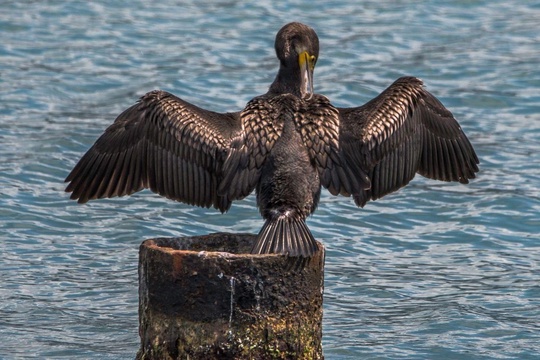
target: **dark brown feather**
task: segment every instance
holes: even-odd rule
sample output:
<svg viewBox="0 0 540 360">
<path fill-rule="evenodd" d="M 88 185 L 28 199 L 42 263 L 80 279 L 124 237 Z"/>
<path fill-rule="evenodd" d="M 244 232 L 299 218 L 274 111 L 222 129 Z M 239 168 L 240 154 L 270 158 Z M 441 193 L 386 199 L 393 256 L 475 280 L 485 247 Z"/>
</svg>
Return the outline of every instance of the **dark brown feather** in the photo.
<svg viewBox="0 0 540 360">
<path fill-rule="evenodd" d="M 65 191 L 72 192 L 71 198 L 83 203 L 91 199 L 127 195 L 145 188 L 172 199 L 200 206 L 213 206 L 223 211 L 227 210 L 234 198 L 219 196 L 216 190 L 221 180 L 222 167 L 231 141 L 240 131 L 239 113 L 221 114 L 199 108 L 163 91 L 154 91 L 143 96 L 139 102 L 122 113 L 81 159 L 66 179 L 69 183 Z M 216 176 L 209 176 L 210 172 Z"/>
<path fill-rule="evenodd" d="M 218 191 L 219 194 L 232 198 L 242 198 L 250 194 L 258 183 L 261 169 L 266 159 L 266 155 L 271 151 L 274 145 L 281 135 L 285 117 L 291 116 L 294 109 L 289 106 L 290 101 L 297 101 L 294 96 L 286 95 L 271 97 L 262 95 L 250 101 L 240 115 L 243 131 L 238 137 L 233 140 L 226 160 L 223 167 L 225 174 Z"/>
<path fill-rule="evenodd" d="M 355 188 L 353 192 L 357 205 L 362 206 L 368 201 L 379 198 L 404 186 L 418 173 L 429 178 L 446 181 L 459 181 L 465 183 L 478 171 L 478 159 L 470 143 L 451 113 L 434 97 L 424 89 L 421 80 L 410 77 L 405 77 L 399 79 L 377 97 L 360 107 L 339 109 L 341 117 L 341 145 L 346 167 L 367 172 L 371 185 L 370 189 Z"/>
</svg>

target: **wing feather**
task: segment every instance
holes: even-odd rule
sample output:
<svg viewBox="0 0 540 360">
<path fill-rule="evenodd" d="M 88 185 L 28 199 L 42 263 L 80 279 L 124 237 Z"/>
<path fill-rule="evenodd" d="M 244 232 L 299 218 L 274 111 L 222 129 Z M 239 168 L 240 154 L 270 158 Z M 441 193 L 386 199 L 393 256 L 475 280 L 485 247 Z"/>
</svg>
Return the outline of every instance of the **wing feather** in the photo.
<svg viewBox="0 0 540 360">
<path fill-rule="evenodd" d="M 429 178 L 446 181 L 458 181 L 466 184 L 478 170 L 478 158 L 471 144 L 452 114 L 432 95 L 423 88 L 423 83 L 418 79 L 411 77 L 405 77 L 399 79 L 374 99 L 362 106 L 355 108 L 340 108 L 340 143 L 344 167 L 349 167 L 352 172 L 368 174 L 370 189 L 354 184 L 352 193 L 358 206 L 364 206 L 367 201 L 377 199 L 406 185 L 418 173 Z"/>
<path fill-rule="evenodd" d="M 163 91 L 153 91 L 142 97 L 139 102 L 123 112 L 79 161 L 65 180 L 69 183 L 65 191 L 72 193 L 71 198 L 83 203 L 93 199 L 128 195 L 146 188 L 169 198 L 195 205 L 208 207 L 213 206 L 223 211 L 227 210 L 234 198 L 219 195 L 216 190 L 223 176 L 223 164 L 228 153 L 231 140 L 241 132 L 239 113 L 217 113 L 202 109 Z"/>
</svg>

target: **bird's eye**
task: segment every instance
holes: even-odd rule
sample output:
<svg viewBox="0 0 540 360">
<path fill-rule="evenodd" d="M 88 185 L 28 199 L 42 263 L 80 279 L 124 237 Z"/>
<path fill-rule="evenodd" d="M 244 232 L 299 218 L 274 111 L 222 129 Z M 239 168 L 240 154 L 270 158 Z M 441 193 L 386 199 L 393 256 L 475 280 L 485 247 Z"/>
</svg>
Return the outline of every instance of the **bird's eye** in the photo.
<svg viewBox="0 0 540 360">
<path fill-rule="evenodd" d="M 314 63 L 316 59 L 317 58 L 313 55 L 311 55 L 310 60 L 313 64 Z"/>
</svg>

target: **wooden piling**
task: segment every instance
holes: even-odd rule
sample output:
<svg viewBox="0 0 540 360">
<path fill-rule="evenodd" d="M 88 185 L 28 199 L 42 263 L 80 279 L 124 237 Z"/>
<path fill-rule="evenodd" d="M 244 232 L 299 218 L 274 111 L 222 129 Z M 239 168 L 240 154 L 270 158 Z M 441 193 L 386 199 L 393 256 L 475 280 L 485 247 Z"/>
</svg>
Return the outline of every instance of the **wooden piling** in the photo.
<svg viewBox="0 0 540 360">
<path fill-rule="evenodd" d="M 243 234 L 216 233 L 211 235 L 179 238 L 163 238 L 147 240 L 141 243 L 139 261 L 139 331 L 142 344 L 136 359 L 322 359 L 322 313 L 323 291 L 324 247 L 319 242 L 319 250 L 311 259 L 305 260 L 277 255 L 253 255 L 248 253 L 255 240 L 255 235 Z"/>
</svg>

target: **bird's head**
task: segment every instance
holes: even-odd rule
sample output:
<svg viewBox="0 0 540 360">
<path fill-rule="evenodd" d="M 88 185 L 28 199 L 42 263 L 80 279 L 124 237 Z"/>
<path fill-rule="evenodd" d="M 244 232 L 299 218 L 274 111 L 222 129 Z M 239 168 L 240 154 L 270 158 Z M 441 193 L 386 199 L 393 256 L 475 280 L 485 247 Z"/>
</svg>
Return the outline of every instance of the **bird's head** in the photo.
<svg viewBox="0 0 540 360">
<path fill-rule="evenodd" d="M 280 61 L 281 68 L 285 73 L 290 75 L 294 79 L 300 79 L 296 82 L 300 89 L 294 89 L 300 92 L 301 97 L 309 99 L 313 94 L 313 74 L 319 53 L 319 40 L 317 35 L 311 27 L 297 22 L 292 22 L 282 27 L 276 35 L 275 46 L 276 54 Z"/>
</svg>

